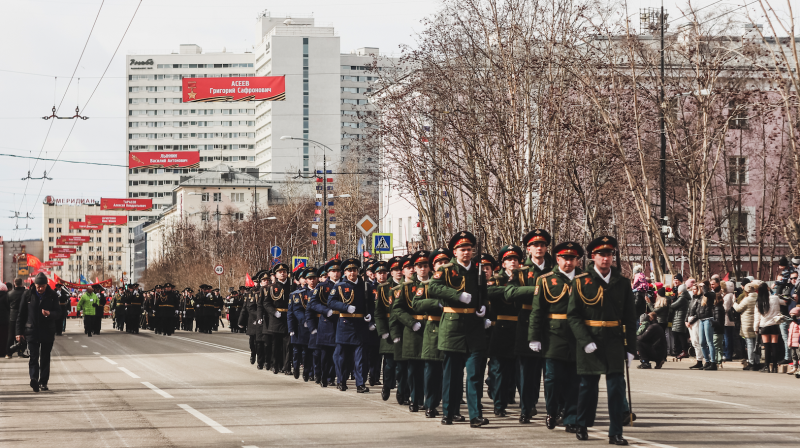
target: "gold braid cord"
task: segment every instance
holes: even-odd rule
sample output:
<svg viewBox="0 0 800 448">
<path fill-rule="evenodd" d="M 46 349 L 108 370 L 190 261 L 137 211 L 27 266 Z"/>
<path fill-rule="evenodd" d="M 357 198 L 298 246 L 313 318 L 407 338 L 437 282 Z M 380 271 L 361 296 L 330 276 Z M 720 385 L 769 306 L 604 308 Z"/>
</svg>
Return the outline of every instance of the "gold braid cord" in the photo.
<svg viewBox="0 0 800 448">
<path fill-rule="evenodd" d="M 542 279 L 543 286 L 545 299 L 550 304 L 556 303 L 567 294 L 568 294 L 570 290 L 569 286 L 565 283 L 561 292 L 558 296 L 554 296 L 550 291 L 549 287 L 546 283 L 546 279 Z"/>
<path fill-rule="evenodd" d="M 413 310 L 413 306 L 410 299 L 409 300 L 408 286 L 406 286 L 404 287 L 405 299 L 407 304 L 410 310 Z"/>
<path fill-rule="evenodd" d="M 391 307 L 392 302 L 386 298 L 385 293 L 385 288 L 381 288 L 380 291 L 380 297 L 382 302 L 384 306 L 389 307 Z"/>
<path fill-rule="evenodd" d="M 603 303 L 603 290 L 602 285 L 599 289 L 598 293 L 594 298 L 590 299 L 586 298 L 582 292 L 581 287 L 581 283 L 579 280 L 576 284 L 578 293 L 583 302 L 588 306 L 592 306 L 597 304 L 599 302 L 602 307 Z"/>
<path fill-rule="evenodd" d="M 279 288 L 281 291 L 280 295 L 277 297 L 276 298 L 273 292 L 273 288 L 270 288 L 270 294 L 271 298 L 275 301 L 282 299 L 284 294 L 284 290 L 283 288 Z"/>
<path fill-rule="evenodd" d="M 341 286 L 339 286 L 338 289 L 339 293 L 342 298 L 343 303 L 349 305 L 353 302 L 354 294 L 355 290 L 351 293 L 349 298 L 346 299 L 346 297 L 343 292 Z"/>
<path fill-rule="evenodd" d="M 466 277 L 462 276 L 462 281 L 460 287 L 457 288 L 451 284 L 450 276 L 447 272 L 447 270 L 445 270 L 445 275 L 448 286 L 455 289 L 460 292 L 463 292 L 465 287 L 465 283 Z"/>
</svg>

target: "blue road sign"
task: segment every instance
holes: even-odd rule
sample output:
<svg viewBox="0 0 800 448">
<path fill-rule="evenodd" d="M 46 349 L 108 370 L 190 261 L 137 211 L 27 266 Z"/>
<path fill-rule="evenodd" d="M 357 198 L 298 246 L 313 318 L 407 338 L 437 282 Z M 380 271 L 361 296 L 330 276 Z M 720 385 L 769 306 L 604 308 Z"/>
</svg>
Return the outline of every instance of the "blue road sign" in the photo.
<svg viewBox="0 0 800 448">
<path fill-rule="evenodd" d="M 373 249 L 375 253 L 392 253 L 392 233 L 375 233 L 372 235 L 373 241 Z"/>
<path fill-rule="evenodd" d="M 272 246 L 270 250 L 271 256 L 274 257 L 280 257 L 282 254 L 282 249 L 278 246 Z"/>
</svg>

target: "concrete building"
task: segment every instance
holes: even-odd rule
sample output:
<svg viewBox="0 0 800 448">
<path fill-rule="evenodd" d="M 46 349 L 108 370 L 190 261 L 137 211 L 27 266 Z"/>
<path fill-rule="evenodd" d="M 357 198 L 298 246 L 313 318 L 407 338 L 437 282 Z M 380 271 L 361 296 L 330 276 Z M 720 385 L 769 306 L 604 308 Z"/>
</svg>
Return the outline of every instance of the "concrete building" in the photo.
<svg viewBox="0 0 800 448">
<path fill-rule="evenodd" d="M 124 272 L 128 272 L 130 247 L 128 236 L 127 225 L 104 225 L 100 230 L 86 229 L 70 229 L 70 222 L 86 222 L 86 215 L 125 216 L 128 212 L 101 210 L 100 200 L 84 199 L 73 201 L 62 201 L 47 195 L 42 205 L 42 220 L 43 262 L 50 261 L 54 247 L 68 247 L 75 248 L 76 252 L 67 258 L 52 259 L 55 261 L 62 261 L 63 265 L 50 268 L 51 272 L 68 281 L 78 282 L 81 274 L 93 282 L 95 277 L 107 277 L 121 278 Z M 89 236 L 90 242 L 79 245 L 58 246 L 57 241 L 60 236 Z"/>
<path fill-rule="evenodd" d="M 43 261 L 44 245 L 41 239 L 31 240 L 17 240 L 19 241 L 5 240 L 0 236 L 0 272 L 2 272 L 2 282 L 13 282 L 14 278 L 20 276 L 19 265 L 17 261 L 18 255 L 24 253 L 32 255 Z"/>
<path fill-rule="evenodd" d="M 198 45 L 188 44 L 169 54 L 127 54 L 126 108 L 127 124 L 127 149 L 130 158 L 140 152 L 199 152 L 199 165 L 169 169 L 152 168 L 130 168 L 127 177 L 127 196 L 131 198 L 148 197 L 153 199 L 153 211 L 130 214 L 128 234 L 132 237 L 132 228 L 156 216 L 172 205 L 171 193 L 182 176 L 192 175 L 223 162 L 237 169 L 254 167 L 255 102 L 217 103 L 182 103 L 182 78 L 187 77 L 197 78 L 210 77 L 241 77 L 254 75 L 254 57 L 252 53 L 212 52 L 204 52 Z"/>
</svg>

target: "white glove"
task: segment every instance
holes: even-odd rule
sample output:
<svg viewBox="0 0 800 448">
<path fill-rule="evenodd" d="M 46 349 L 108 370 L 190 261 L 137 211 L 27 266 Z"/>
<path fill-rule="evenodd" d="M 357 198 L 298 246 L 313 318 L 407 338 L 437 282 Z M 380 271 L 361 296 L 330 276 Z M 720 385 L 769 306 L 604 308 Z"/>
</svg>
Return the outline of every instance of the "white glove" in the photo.
<svg viewBox="0 0 800 448">
<path fill-rule="evenodd" d="M 307 322 L 304 322 L 303 325 L 304 328 L 307 328 Z"/>
<path fill-rule="evenodd" d="M 596 344 L 592 342 L 592 343 L 587 344 L 584 348 L 585 353 L 590 354 L 597 350 L 597 348 Z"/>
<path fill-rule="evenodd" d="M 419 322 L 415 322 L 412 326 L 412 331 L 416 332 L 417 331 L 421 328 L 421 323 Z"/>
<path fill-rule="evenodd" d="M 631 364 L 631 363 L 634 359 L 634 355 L 628 352 L 627 355 L 627 364 L 629 368 Z"/>
<path fill-rule="evenodd" d="M 530 341 L 529 343 L 529 347 L 532 351 L 536 352 L 540 352 L 542 347 L 540 341 Z"/>
<path fill-rule="evenodd" d="M 458 300 L 463 303 L 469 303 L 471 300 L 472 295 L 466 292 L 462 292 L 458 299 Z"/>
<path fill-rule="evenodd" d="M 438 304 L 439 308 L 443 308 L 443 305 L 440 301 Z"/>
<path fill-rule="evenodd" d="M 209 298 L 213 297 L 212 296 L 209 292 L 206 297 Z"/>
<path fill-rule="evenodd" d="M 484 317 L 486 311 L 486 307 L 485 306 L 481 306 L 481 308 L 477 311 L 476 312 L 477 316 L 482 317 Z"/>
<path fill-rule="evenodd" d="M 243 325 L 239 325 L 239 328 L 244 328 L 244 326 Z"/>
<path fill-rule="evenodd" d="M 289 334 L 290 336 L 294 336 L 296 334 L 294 332 L 290 332 Z"/>
<path fill-rule="evenodd" d="M 491 327 L 491 320 L 487 319 L 485 319 L 484 322 L 484 328 L 487 329 Z"/>
<path fill-rule="evenodd" d="M 373 324 L 372 324 L 368 327 L 369 331 L 374 331 L 376 328 L 377 327 Z"/>
<path fill-rule="evenodd" d="M 281 317 L 281 313 L 280 311 L 276 311 L 274 314 L 274 315 L 276 318 L 280 318 Z"/>
<path fill-rule="evenodd" d="M 367 314 L 364 318 L 365 322 L 370 322 L 372 318 L 370 314 Z"/>
<path fill-rule="evenodd" d="M 261 319 L 260 319 L 255 323 L 260 324 L 262 324 L 263 320 Z"/>
<path fill-rule="evenodd" d="M 311 334 L 317 334 L 317 329 L 313 329 L 315 330 L 312 330 Z"/>
<path fill-rule="evenodd" d="M 327 313 L 326 317 L 331 317 L 333 313 L 333 310 L 329 310 Z"/>
<path fill-rule="evenodd" d="M 352 305 L 351 305 L 347 307 L 347 311 L 349 314 L 353 314 L 356 310 L 356 307 Z"/>
<path fill-rule="evenodd" d="M 397 343 L 400 342 L 401 339 L 399 338 L 394 338 L 393 341 L 393 343 Z"/>
<path fill-rule="evenodd" d="M 384 339 L 388 339 L 389 335 L 389 333 L 385 333 L 381 335 L 381 338 Z"/>
</svg>

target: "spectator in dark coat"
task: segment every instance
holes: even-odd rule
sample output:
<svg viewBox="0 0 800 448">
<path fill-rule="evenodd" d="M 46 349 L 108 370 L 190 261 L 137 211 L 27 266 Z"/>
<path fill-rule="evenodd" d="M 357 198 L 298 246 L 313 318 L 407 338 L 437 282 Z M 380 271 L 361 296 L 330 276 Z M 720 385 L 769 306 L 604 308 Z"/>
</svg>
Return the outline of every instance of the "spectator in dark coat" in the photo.
<svg viewBox="0 0 800 448">
<path fill-rule="evenodd" d="M 60 317 L 60 307 L 57 295 L 48 285 L 48 279 L 42 272 L 35 277 L 34 283 L 23 295 L 20 305 L 20 309 L 16 325 L 16 341 L 26 340 L 30 351 L 29 367 L 30 383 L 31 388 L 37 393 L 40 389 L 49 390 L 47 386 L 50 370 L 50 354 L 55 339 L 56 327 Z"/>
<path fill-rule="evenodd" d="M 10 347 L 16 343 L 15 339 L 16 333 L 16 323 L 19 312 L 20 304 L 25 289 L 22 285 L 23 283 L 22 278 L 16 278 L 14 281 L 14 287 L 8 292 L 8 302 L 9 310 L 8 321 L 7 340 L 6 347 Z M 28 357 L 22 353 L 24 353 L 25 344 L 21 344 L 17 351 L 20 357 Z M 6 353 L 6 358 L 11 358 L 13 354 L 9 349 Z"/>
<path fill-rule="evenodd" d="M 6 284 L 0 283 L 0 338 L 8 332 L 10 308 L 9 309 L 8 292 L 8 285 Z M 3 344 L 0 348 L 0 357 L 10 358 L 7 353 L 7 345 Z"/>
<path fill-rule="evenodd" d="M 641 359 L 646 361 L 641 363 L 639 368 L 650 369 L 650 360 L 656 363 L 655 368 L 660 369 L 666 360 L 666 342 L 664 329 L 658 324 L 656 312 L 651 312 L 641 317 L 643 321 L 646 317 L 649 321 L 649 324 L 643 332 L 637 336 L 637 349 Z"/>
<path fill-rule="evenodd" d="M 678 292 L 670 306 L 670 310 L 673 314 L 672 325 L 670 329 L 672 331 L 675 343 L 675 352 L 678 353 L 678 358 L 681 359 L 688 357 L 689 346 L 688 337 L 688 330 L 685 324 L 689 305 L 691 298 L 691 294 L 687 291 L 687 286 L 682 284 L 678 288 Z"/>
</svg>

